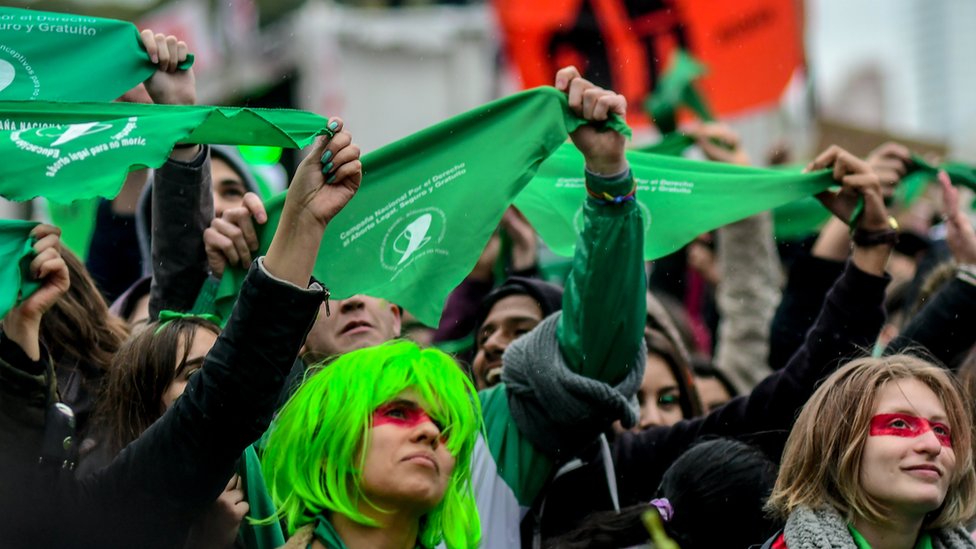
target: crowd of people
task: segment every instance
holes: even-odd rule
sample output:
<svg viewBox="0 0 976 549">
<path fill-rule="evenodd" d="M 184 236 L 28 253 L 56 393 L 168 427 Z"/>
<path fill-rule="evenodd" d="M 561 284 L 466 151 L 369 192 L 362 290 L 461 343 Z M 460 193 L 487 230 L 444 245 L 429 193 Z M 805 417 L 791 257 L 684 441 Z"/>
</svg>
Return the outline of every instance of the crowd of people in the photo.
<svg viewBox="0 0 976 549">
<path fill-rule="evenodd" d="M 816 196 L 833 217 L 808 239 L 777 243 L 769 211 L 718 228 L 662 260 L 644 262 L 644 226 L 623 136 L 602 123 L 627 114 L 627 101 L 567 66 L 553 76 L 571 111 L 588 122 L 569 135 L 585 159 L 582 227 L 568 276 L 560 285 L 542 279 L 538 237 L 520 212 L 510 208 L 471 272 L 449 297 L 439 327 L 419 327 L 399 305 L 367 294 L 336 300 L 312 274 L 327 226 L 369 180 L 346 122 L 333 117 L 295 171 L 270 248 L 260 257 L 257 228 L 269 221 L 252 172 L 233 147 L 177 144 L 161 169 L 131 171 L 118 197 L 101 202 L 85 262 L 62 245 L 60 228 L 41 223 L 31 233 L 34 254 L 24 275 L 41 286 L 3 317 L 0 341 L 0 547 L 425 548 L 593 547 L 950 549 L 975 547 L 976 492 L 973 417 L 976 388 L 976 234 L 958 190 L 943 172 L 916 204 L 892 199 L 914 159 L 905 146 L 884 143 L 864 159 L 833 145 L 815 156 L 805 170 L 829 170 L 837 186 Z M 158 70 L 122 100 L 184 105 L 197 101 L 193 70 L 179 68 L 188 50 L 176 37 L 146 31 L 140 36 Z M 750 165 L 735 133 L 720 124 L 687 129 L 708 161 Z M 241 268 L 249 271 L 230 318 L 216 318 L 205 299 L 226 271 Z M 356 277 L 352 264 L 336 277 Z"/>
</svg>

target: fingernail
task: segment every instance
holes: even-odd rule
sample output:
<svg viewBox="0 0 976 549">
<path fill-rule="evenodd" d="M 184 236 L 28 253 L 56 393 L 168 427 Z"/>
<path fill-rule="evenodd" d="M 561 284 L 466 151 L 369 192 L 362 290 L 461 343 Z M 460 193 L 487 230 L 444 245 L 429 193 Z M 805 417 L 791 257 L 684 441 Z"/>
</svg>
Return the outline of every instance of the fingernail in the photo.
<svg viewBox="0 0 976 549">
<path fill-rule="evenodd" d="M 558 88 L 561 88 L 565 86 L 565 80 L 560 79 L 556 81 L 556 84 Z"/>
<path fill-rule="evenodd" d="M 324 164 L 328 162 L 331 158 L 333 154 L 332 151 L 327 150 L 322 156 L 320 161 Z"/>
<path fill-rule="evenodd" d="M 156 64 L 160 61 L 159 60 L 157 55 L 153 55 L 151 59 L 154 64 Z"/>
<path fill-rule="evenodd" d="M 323 166 L 322 172 L 327 174 L 331 171 L 333 167 L 333 162 L 329 162 Z"/>
<path fill-rule="evenodd" d="M 334 131 L 338 129 L 339 125 L 340 124 L 336 121 L 331 121 L 328 126 L 330 130 Z"/>
<path fill-rule="evenodd" d="M 333 175 L 329 177 L 326 181 L 326 184 L 332 184 L 336 179 L 336 175 L 338 174 L 333 174 Z"/>
</svg>

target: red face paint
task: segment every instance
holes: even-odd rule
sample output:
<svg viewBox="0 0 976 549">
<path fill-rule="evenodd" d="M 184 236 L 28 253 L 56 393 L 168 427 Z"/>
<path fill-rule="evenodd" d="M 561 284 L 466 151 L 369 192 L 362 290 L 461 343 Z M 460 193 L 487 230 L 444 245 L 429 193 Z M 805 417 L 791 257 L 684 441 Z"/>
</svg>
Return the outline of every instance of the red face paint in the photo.
<svg viewBox="0 0 976 549">
<path fill-rule="evenodd" d="M 436 426 L 443 433 L 444 430 L 441 424 L 432 418 L 420 407 L 404 401 L 394 401 L 381 406 L 374 411 L 372 417 L 373 426 L 388 425 L 388 424 L 406 428 L 414 428 L 424 423 L 429 422 Z M 446 440 L 446 435 L 442 435 L 441 439 Z"/>
<path fill-rule="evenodd" d="M 952 448 L 951 432 L 948 426 L 940 422 L 931 422 L 926 419 L 906 414 L 894 413 L 892 414 L 878 414 L 872 418 L 870 428 L 870 436 L 895 436 L 913 438 L 920 436 L 928 432 L 932 431 L 942 446 Z"/>
</svg>

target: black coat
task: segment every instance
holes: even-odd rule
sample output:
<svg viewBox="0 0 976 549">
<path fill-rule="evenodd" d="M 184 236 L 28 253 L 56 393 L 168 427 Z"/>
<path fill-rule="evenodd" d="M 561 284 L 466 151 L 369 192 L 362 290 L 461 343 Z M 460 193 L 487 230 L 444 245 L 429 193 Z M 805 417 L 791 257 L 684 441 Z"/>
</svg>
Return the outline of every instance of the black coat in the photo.
<svg viewBox="0 0 976 549">
<path fill-rule="evenodd" d="M 46 363 L 31 361 L 10 341 L 0 343 L 0 466 L 0 532 L 3 547 L 172 547 L 183 542 L 189 522 L 219 496 L 244 448 L 259 438 L 268 427 L 286 376 L 323 300 L 323 290 L 317 283 L 308 291 L 275 280 L 253 265 L 228 324 L 207 356 L 202 370 L 191 378 L 182 397 L 159 420 L 121 452 L 107 467 L 80 481 L 57 464 L 37 465 L 43 437 L 45 405 L 51 400 L 53 378 Z"/>
<path fill-rule="evenodd" d="M 862 355 L 874 342 L 884 322 L 883 300 L 890 277 L 880 277 L 867 274 L 848 264 L 827 295 L 820 313 L 802 345 L 793 355 L 786 367 L 770 375 L 758 384 L 750 394 L 738 397 L 706 416 L 682 421 L 670 427 L 656 427 L 637 433 L 627 432 L 617 436 L 611 445 L 621 508 L 653 499 L 664 472 L 681 454 L 702 437 L 723 436 L 738 438 L 756 445 L 775 462 L 779 462 L 786 440 L 797 415 L 820 381 L 850 359 Z M 541 534 L 546 538 L 570 530 L 589 513 L 611 509 L 606 476 L 602 463 L 597 459 L 589 465 L 569 474 L 563 482 L 554 482 L 547 492 Z"/>
</svg>

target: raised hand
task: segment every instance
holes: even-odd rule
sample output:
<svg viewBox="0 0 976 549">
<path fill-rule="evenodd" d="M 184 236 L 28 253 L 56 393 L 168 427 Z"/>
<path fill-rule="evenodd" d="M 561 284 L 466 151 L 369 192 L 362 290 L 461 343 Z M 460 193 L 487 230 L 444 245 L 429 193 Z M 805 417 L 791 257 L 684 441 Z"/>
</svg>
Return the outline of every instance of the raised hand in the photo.
<svg viewBox="0 0 976 549">
<path fill-rule="evenodd" d="M 750 165 L 750 159 L 741 146 L 739 135 L 729 126 L 719 123 L 706 123 L 688 129 L 685 133 L 694 138 L 698 146 L 709 160 L 742 165 Z"/>
<path fill-rule="evenodd" d="M 234 546 L 240 526 L 249 511 L 249 504 L 246 500 L 239 475 L 234 474 L 222 493 L 199 517 L 194 523 L 190 530 L 184 549 L 225 548 L 230 548 Z"/>
<path fill-rule="evenodd" d="M 224 211 L 221 217 L 213 219 L 210 227 L 204 231 L 204 242 L 209 265 L 212 273 L 219 278 L 227 267 L 246 267 L 253 261 L 253 253 L 259 249 L 259 242 L 254 223 L 263 224 L 267 222 L 267 215 L 263 203 L 257 194 L 250 192 L 244 195 L 243 205 Z"/>
<path fill-rule="evenodd" d="M 29 266 L 29 275 L 35 280 L 43 281 L 41 287 L 19 305 L 11 310 L 3 319 L 3 329 L 5 334 L 22 348 L 29 358 L 36 360 L 40 359 L 39 333 L 42 316 L 70 289 L 70 279 L 67 266 L 61 255 L 60 246 L 60 228 L 44 224 L 36 226 L 30 233 L 35 242 L 33 247 L 35 255 Z"/>
<path fill-rule="evenodd" d="M 957 189 L 952 184 L 948 174 L 944 171 L 940 171 L 938 177 L 942 190 L 944 207 L 943 214 L 946 221 L 947 229 L 946 240 L 955 261 L 959 264 L 976 264 L 976 232 L 966 215 L 960 208 L 959 194 Z"/>
<path fill-rule="evenodd" d="M 362 167 L 359 147 L 352 143 L 351 135 L 346 132 L 340 119 L 334 117 L 327 126 L 335 133 L 331 138 L 324 136 L 317 138 L 308 155 L 299 166 L 289 188 L 276 233 L 264 261 L 264 266 L 271 274 L 302 287 L 307 284 L 315 263 L 323 234 L 327 225 L 345 206 L 357 192 L 362 180 Z"/>
<path fill-rule="evenodd" d="M 907 172 L 911 162 L 911 151 L 903 145 L 893 142 L 886 142 L 872 151 L 866 159 L 869 166 L 879 177 L 886 195 L 891 193 L 896 185 Z"/>
<path fill-rule="evenodd" d="M 362 180 L 362 166 L 359 160 L 360 150 L 358 146 L 352 143 L 352 136 L 344 130 L 342 119 L 334 118 L 329 121 L 329 128 L 336 134 L 330 139 L 324 136 L 317 139 L 308 155 L 299 166 L 289 188 L 284 210 L 319 222 L 324 226 L 340 211 L 356 193 Z"/>
<path fill-rule="evenodd" d="M 168 36 L 145 29 L 140 34 L 143 44 L 153 63 L 157 65 L 157 69 L 145 83 L 145 88 L 153 102 L 157 104 L 184 105 L 192 105 L 196 103 L 196 95 L 195 78 L 192 68 L 185 70 L 178 69 L 178 65 L 187 59 L 188 48 L 185 42 L 179 40 L 173 35 Z"/>
<path fill-rule="evenodd" d="M 815 158 L 807 167 L 807 171 L 829 168 L 833 169 L 833 178 L 843 186 L 839 192 L 825 191 L 817 195 L 822 204 L 835 215 L 845 222 L 849 222 L 858 204 L 859 200 L 863 199 L 864 207 L 862 214 L 857 218 L 857 226 L 868 231 L 878 231 L 890 228 L 887 211 L 883 198 L 880 179 L 866 162 L 834 144 Z"/>
<path fill-rule="evenodd" d="M 623 96 L 612 91 L 601 88 L 583 78 L 575 67 L 570 66 L 560 69 L 556 74 L 555 87 L 567 94 L 570 109 L 583 119 L 594 122 L 606 121 L 611 114 L 626 116 L 627 101 Z M 586 167 L 592 172 L 602 175 L 613 175 L 623 172 L 628 166 L 624 153 L 626 137 L 613 130 L 599 131 L 595 126 L 587 124 L 580 127 L 570 135 L 575 145 L 583 154 L 586 160 Z"/>
</svg>

